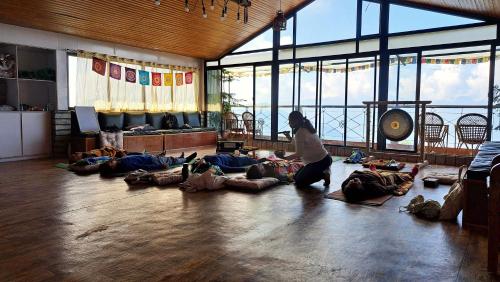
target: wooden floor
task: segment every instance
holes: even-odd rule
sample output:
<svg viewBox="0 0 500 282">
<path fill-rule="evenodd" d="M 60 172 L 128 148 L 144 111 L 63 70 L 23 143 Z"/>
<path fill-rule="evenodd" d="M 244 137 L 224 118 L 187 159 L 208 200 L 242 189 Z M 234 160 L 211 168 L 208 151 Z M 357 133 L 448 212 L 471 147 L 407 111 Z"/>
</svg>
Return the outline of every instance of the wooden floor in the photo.
<svg viewBox="0 0 500 282">
<path fill-rule="evenodd" d="M 423 188 L 420 179 L 406 196 L 391 199 L 382 207 L 358 206 L 324 198 L 325 192 L 320 182 L 310 189 L 297 189 L 293 186 L 281 186 L 256 194 L 227 191 L 184 193 L 175 187 L 165 188 L 152 187 L 139 189 L 129 188 L 121 178 L 101 179 L 98 175 L 78 176 L 54 166 L 55 160 L 39 160 L 0 164 L 0 281 L 154 281 L 161 280 L 184 281 L 344 281 L 484 281 L 495 280 L 486 273 L 486 236 L 461 229 L 460 223 L 427 222 L 397 210 L 418 194 L 441 201 L 448 189 L 447 185 L 436 189 Z M 357 165 L 346 165 L 339 161 L 332 164 L 332 191 L 337 189 L 339 184 Z M 425 170 L 453 170 L 457 169 L 432 166 Z"/>
</svg>

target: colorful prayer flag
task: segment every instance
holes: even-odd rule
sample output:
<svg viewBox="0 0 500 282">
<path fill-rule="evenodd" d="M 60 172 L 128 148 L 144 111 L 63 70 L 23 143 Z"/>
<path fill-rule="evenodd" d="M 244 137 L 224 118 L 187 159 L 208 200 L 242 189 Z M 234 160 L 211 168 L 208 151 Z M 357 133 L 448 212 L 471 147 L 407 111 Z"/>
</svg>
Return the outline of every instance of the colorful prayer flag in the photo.
<svg viewBox="0 0 500 282">
<path fill-rule="evenodd" d="M 110 63 L 110 77 L 117 80 L 121 80 L 121 66 L 116 64 Z"/>
<path fill-rule="evenodd" d="M 183 84 L 183 73 L 176 73 L 175 77 L 176 81 L 176 86 L 182 86 Z"/>
<path fill-rule="evenodd" d="M 92 66 L 92 70 L 97 73 L 103 76 L 105 75 L 106 71 L 106 61 L 103 60 L 95 57 L 93 57 Z"/>
<path fill-rule="evenodd" d="M 152 72 L 152 85 L 155 86 L 161 86 L 162 82 L 161 84 L 161 73 Z"/>
<path fill-rule="evenodd" d="M 167 86 L 173 86 L 173 78 L 172 73 L 164 73 L 164 85 Z"/>
<path fill-rule="evenodd" d="M 186 72 L 185 75 L 185 80 L 186 84 L 192 84 L 193 78 L 193 73 L 191 72 Z"/>
<path fill-rule="evenodd" d="M 139 70 L 139 83 L 142 85 L 148 85 L 150 84 L 150 80 L 149 73 L 148 71 Z"/>
<path fill-rule="evenodd" d="M 125 71 L 125 75 L 126 81 L 132 83 L 136 83 L 136 70 L 131 68 L 127 68 L 126 66 Z"/>
</svg>

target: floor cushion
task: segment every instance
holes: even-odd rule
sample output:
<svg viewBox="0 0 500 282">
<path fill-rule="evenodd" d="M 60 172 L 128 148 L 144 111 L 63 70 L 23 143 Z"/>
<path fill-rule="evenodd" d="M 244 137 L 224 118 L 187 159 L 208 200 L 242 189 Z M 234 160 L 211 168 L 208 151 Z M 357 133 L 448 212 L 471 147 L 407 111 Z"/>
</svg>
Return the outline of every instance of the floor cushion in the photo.
<svg viewBox="0 0 500 282">
<path fill-rule="evenodd" d="M 100 134 L 100 146 L 103 147 L 111 147 L 122 150 L 123 148 L 123 133 L 122 131 L 114 132 L 109 132 L 101 131 Z"/>
</svg>

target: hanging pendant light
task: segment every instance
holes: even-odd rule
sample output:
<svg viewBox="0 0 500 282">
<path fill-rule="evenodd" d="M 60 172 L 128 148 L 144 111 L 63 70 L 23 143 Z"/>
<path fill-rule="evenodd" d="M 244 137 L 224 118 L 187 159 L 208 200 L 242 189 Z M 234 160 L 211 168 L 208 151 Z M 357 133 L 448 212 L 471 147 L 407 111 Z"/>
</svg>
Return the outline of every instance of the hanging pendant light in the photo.
<svg viewBox="0 0 500 282">
<path fill-rule="evenodd" d="M 205 5 L 204 0 L 202 0 L 202 14 L 203 18 L 207 18 L 207 15 Z"/>
<path fill-rule="evenodd" d="M 251 0 L 223 0 L 219 0 L 223 2 L 222 10 L 220 16 L 220 20 L 223 21 L 227 18 L 228 12 L 228 5 L 229 1 L 231 1 L 237 4 L 237 10 L 236 19 L 237 23 L 241 23 L 242 19 L 245 24 L 248 23 L 249 13 L 249 8 L 251 5 Z M 189 0 L 184 0 L 184 10 L 189 13 L 191 10 L 195 10 L 200 0 L 194 0 L 190 9 L 190 4 Z M 205 0 L 201 0 L 201 5 L 203 19 L 208 17 Z M 210 11 L 215 9 L 216 0 L 210 0 Z M 160 5 L 159 4 L 161 0 L 154 0 L 156 5 Z M 241 15 L 241 8 L 243 8 L 243 15 Z"/>
<path fill-rule="evenodd" d="M 189 12 L 190 11 L 189 6 L 189 1 L 187 0 L 185 0 L 184 10 L 187 12 Z"/>
<path fill-rule="evenodd" d="M 273 25 L 273 29 L 276 31 L 282 31 L 286 30 L 287 21 L 285 17 L 284 13 L 281 8 L 281 0 L 280 1 L 280 8 L 277 12 L 276 18 L 274 20 Z"/>
<path fill-rule="evenodd" d="M 211 2 L 210 9 L 213 10 L 215 9 L 214 1 L 216 0 L 211 0 Z"/>
</svg>

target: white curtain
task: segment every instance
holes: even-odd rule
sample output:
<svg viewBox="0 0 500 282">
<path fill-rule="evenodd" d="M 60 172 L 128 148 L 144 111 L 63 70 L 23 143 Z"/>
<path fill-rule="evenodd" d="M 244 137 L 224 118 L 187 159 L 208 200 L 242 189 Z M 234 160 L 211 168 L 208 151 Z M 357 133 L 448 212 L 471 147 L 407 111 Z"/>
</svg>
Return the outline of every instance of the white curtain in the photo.
<svg viewBox="0 0 500 282">
<path fill-rule="evenodd" d="M 121 66 L 121 80 L 112 79 L 109 75 L 109 61 L 107 64 L 106 76 L 101 76 L 92 70 L 92 60 L 91 56 L 84 54 L 79 54 L 77 58 L 76 69 L 76 92 L 75 106 L 93 106 L 99 111 L 111 111 L 144 110 L 149 112 L 172 111 L 198 111 L 198 91 L 199 84 L 197 72 L 193 71 L 193 81 L 190 85 L 185 83 L 185 72 L 181 71 L 174 71 L 173 76 L 173 87 L 164 85 L 164 74 L 173 72 L 165 68 L 158 68 L 118 62 L 111 60 L 112 64 L 117 64 Z M 126 82 L 125 77 L 125 67 L 131 68 L 136 70 L 136 83 Z M 144 86 L 139 83 L 139 70 L 144 70 L 149 72 L 150 80 L 150 85 Z M 162 73 L 162 86 L 152 86 L 152 79 L 151 72 Z M 176 86 L 175 79 L 175 73 L 182 73 L 184 83 L 180 86 Z"/>
<path fill-rule="evenodd" d="M 193 74 L 193 80 L 191 84 L 186 84 L 185 77 L 185 72 L 179 71 L 174 71 L 174 87 L 172 103 L 173 105 L 172 107 L 173 111 L 177 111 L 181 112 L 188 111 L 198 111 L 198 75 L 196 72 L 192 72 Z M 179 73 L 183 75 L 183 84 L 177 87 L 175 76 Z"/>
</svg>

